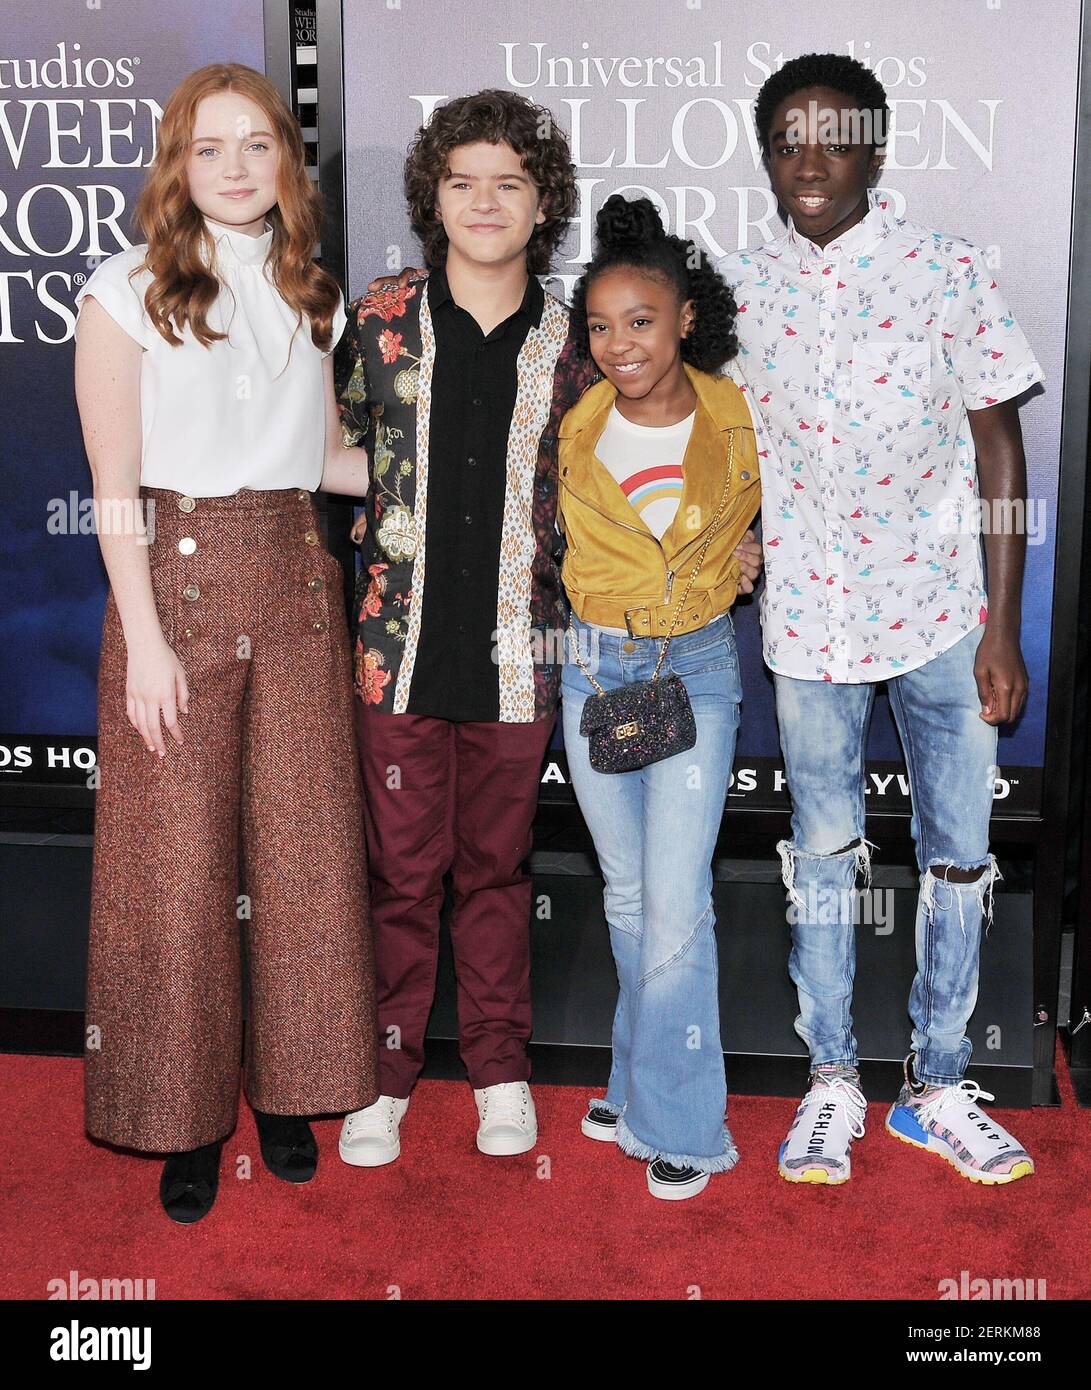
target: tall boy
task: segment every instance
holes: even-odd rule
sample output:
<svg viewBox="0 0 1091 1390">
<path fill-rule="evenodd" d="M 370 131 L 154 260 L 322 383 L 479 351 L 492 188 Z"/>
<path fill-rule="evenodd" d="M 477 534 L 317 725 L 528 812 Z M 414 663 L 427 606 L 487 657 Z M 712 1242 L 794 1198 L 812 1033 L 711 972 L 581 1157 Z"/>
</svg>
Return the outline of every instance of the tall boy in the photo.
<svg viewBox="0 0 1091 1390">
<path fill-rule="evenodd" d="M 849 57 L 829 54 L 798 57 L 768 79 L 755 103 L 754 120 L 770 180 L 790 224 L 787 234 L 755 250 L 730 255 L 717 267 L 736 290 L 741 351 L 732 368 L 748 395 L 760 436 L 766 576 L 762 613 L 765 660 L 773 672 L 779 730 L 793 807 L 793 838 L 778 845 L 793 917 L 790 972 L 800 995 L 796 1028 L 810 1048 L 811 1082 L 779 1155 L 779 1172 L 791 1182 L 841 1183 L 850 1177 L 850 1142 L 863 1134 L 864 1110 L 851 1017 L 855 951 L 852 905 L 857 874 L 870 868 L 864 821 L 864 752 L 876 681 L 886 680 L 909 774 L 921 888 L 916 925 L 917 972 L 910 995 L 913 1071 L 886 1120 L 890 1134 L 943 1157 L 971 1181 L 1004 1184 L 1034 1171 L 1028 1153 L 977 1104 L 986 1093 L 964 1077 L 972 1046 L 964 1033 L 976 1000 L 980 935 L 998 869 L 988 846 L 999 725 L 1018 716 L 1028 686 L 1018 638 L 1025 535 L 989 526 L 985 541 L 989 585 L 986 597 L 976 518 L 977 496 L 990 514 L 1025 497 L 1025 464 L 1015 398 L 1043 376 L 979 249 L 962 240 L 897 219 L 871 185 L 879 172 L 889 113 L 884 90 L 872 73 Z"/>
</svg>

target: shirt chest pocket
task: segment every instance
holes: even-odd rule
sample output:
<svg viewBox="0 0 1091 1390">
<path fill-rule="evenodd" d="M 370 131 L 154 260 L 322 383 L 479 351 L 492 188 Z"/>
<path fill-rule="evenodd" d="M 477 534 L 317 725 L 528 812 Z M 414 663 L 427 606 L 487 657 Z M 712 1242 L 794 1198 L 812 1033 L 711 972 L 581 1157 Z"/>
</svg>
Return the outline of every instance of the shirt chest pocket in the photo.
<svg viewBox="0 0 1091 1390">
<path fill-rule="evenodd" d="M 859 427 L 884 430 L 907 429 L 927 413 L 931 399 L 931 354 L 928 342 L 874 340 L 855 343 L 851 372 L 851 410 L 853 423 Z"/>
</svg>

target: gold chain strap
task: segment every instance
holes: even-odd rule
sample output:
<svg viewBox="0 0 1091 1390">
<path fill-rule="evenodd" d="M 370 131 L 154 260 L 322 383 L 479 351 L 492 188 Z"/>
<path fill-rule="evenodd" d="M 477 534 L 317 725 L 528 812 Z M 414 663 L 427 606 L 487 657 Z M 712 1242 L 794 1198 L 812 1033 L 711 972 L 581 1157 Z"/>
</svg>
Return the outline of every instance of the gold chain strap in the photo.
<svg viewBox="0 0 1091 1390">
<path fill-rule="evenodd" d="M 724 489 L 715 518 L 702 546 L 695 565 L 689 577 L 685 591 L 675 611 L 670 627 L 661 647 L 651 681 L 657 680 L 668 649 L 689 596 L 693 583 L 701 569 L 709 546 L 718 528 L 729 493 L 733 472 L 734 429 L 729 432 L 729 446 L 727 472 Z M 573 652 L 577 664 L 599 695 L 606 695 L 605 691 L 585 665 L 580 656 L 570 611 L 568 629 L 573 638 Z"/>
</svg>

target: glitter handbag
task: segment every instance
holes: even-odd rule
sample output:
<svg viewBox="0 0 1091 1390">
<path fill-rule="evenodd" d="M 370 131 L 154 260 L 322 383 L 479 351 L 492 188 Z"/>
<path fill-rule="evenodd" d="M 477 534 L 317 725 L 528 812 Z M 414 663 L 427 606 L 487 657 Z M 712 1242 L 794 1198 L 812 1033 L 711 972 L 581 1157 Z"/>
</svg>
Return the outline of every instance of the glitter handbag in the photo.
<svg viewBox="0 0 1091 1390">
<path fill-rule="evenodd" d="M 585 700 L 578 733 L 589 739 L 589 761 L 595 770 L 605 773 L 632 771 L 691 749 L 696 743 L 696 724 L 683 678 L 673 673 L 660 681 L 660 671 L 685 604 L 722 516 L 731 484 L 734 430 L 730 431 L 727 477 L 717 514 L 702 547 L 662 644 L 652 678 L 605 691 L 581 659 L 570 613 L 569 628 L 575 660 L 597 693 Z"/>
</svg>

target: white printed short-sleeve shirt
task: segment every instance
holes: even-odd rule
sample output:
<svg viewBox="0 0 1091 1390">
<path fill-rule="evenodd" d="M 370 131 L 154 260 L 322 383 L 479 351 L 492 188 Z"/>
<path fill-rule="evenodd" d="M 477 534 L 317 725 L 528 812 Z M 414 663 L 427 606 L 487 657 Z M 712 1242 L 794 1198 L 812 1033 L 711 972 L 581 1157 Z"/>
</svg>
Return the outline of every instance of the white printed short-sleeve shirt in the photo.
<svg viewBox="0 0 1091 1390">
<path fill-rule="evenodd" d="M 726 256 L 716 267 L 735 291 L 740 352 L 728 369 L 746 395 L 755 419 L 761 464 L 763 540 L 766 576 L 761 607 L 765 661 L 774 672 L 793 677 L 847 683 L 878 681 L 925 664 L 986 619 L 975 452 L 966 414 L 1016 396 L 1044 376 L 979 249 L 965 241 L 894 219 L 883 196 L 872 191 L 868 215 L 823 250 L 794 229 L 763 247 Z"/>
</svg>

